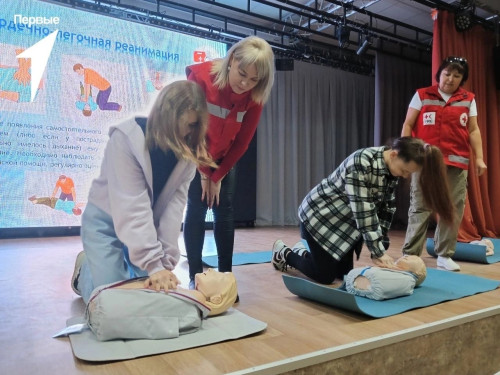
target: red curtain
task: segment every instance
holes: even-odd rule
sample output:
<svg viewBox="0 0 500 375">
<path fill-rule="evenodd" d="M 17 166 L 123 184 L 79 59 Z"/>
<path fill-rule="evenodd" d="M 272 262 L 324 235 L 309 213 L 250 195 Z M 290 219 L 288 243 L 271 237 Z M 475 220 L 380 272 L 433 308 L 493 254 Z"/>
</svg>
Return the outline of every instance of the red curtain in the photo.
<svg viewBox="0 0 500 375">
<path fill-rule="evenodd" d="M 493 32 L 486 30 L 481 26 L 477 25 L 465 32 L 457 32 L 454 25 L 454 14 L 447 11 L 439 11 L 437 19 L 434 23 L 432 63 L 433 80 L 441 61 L 448 56 L 456 56 L 465 57 L 469 64 L 469 78 L 463 87 L 476 95 L 478 114 L 478 122 L 482 138 L 484 159 L 488 169 L 482 176 L 477 176 L 473 158 L 469 168 L 467 201 L 462 222 L 459 230 L 458 241 L 467 242 L 479 239 L 484 236 L 497 238 L 500 233 L 500 194 L 497 186 L 500 182 L 500 95 L 495 86 L 493 56 L 493 49 L 495 45 L 495 36 Z"/>
</svg>

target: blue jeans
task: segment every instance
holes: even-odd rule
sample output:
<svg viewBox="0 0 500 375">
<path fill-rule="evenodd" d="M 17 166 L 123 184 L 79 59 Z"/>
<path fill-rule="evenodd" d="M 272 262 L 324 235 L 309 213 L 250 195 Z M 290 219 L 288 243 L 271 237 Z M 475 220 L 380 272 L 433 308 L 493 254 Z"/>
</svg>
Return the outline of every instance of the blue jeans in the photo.
<svg viewBox="0 0 500 375">
<path fill-rule="evenodd" d="M 221 187 L 218 206 L 213 206 L 214 221 L 213 228 L 218 257 L 218 269 L 222 272 L 228 272 L 232 270 L 232 259 L 234 243 L 234 214 L 233 201 L 236 185 L 236 167 L 233 167 L 224 178 L 221 183 Z M 189 276 L 192 281 L 195 274 L 203 272 L 202 255 L 205 233 L 205 219 L 208 208 L 206 200 L 201 201 L 202 190 L 201 187 L 201 178 L 198 171 L 191 183 L 188 194 L 187 209 L 183 229 L 183 233 L 189 267 Z"/>
<path fill-rule="evenodd" d="M 87 303 L 94 288 L 115 282 L 141 276 L 147 276 L 147 272 L 140 269 L 131 263 L 129 257 L 128 249 L 118 238 L 114 228 L 112 218 L 106 213 L 91 203 L 88 203 L 82 216 L 81 235 L 84 250 L 86 257 L 81 266 L 77 287 L 81 293 L 83 300 Z"/>
</svg>

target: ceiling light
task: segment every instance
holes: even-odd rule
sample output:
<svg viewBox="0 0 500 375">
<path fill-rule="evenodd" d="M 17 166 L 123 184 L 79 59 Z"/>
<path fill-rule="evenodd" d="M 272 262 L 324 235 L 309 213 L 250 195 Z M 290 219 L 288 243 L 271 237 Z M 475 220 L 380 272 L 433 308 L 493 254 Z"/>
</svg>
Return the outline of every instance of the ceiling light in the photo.
<svg viewBox="0 0 500 375">
<path fill-rule="evenodd" d="M 364 54 L 368 48 L 372 45 L 371 39 L 367 36 L 361 45 L 356 52 L 356 54 L 360 56 Z"/>
<path fill-rule="evenodd" d="M 462 32 L 468 30 L 472 25 L 472 16 L 470 12 L 471 11 L 466 10 L 465 11 L 461 11 L 455 14 L 455 27 L 457 31 Z"/>
<path fill-rule="evenodd" d="M 350 40 L 350 27 L 345 25 L 338 25 L 336 29 L 336 37 L 338 40 L 340 48 L 341 47 L 345 47 L 349 44 Z"/>
<path fill-rule="evenodd" d="M 457 31 L 460 32 L 466 31 L 472 27 L 474 13 L 475 11 L 475 4 L 474 0 L 461 0 L 460 6 L 455 14 L 454 24 Z"/>
</svg>

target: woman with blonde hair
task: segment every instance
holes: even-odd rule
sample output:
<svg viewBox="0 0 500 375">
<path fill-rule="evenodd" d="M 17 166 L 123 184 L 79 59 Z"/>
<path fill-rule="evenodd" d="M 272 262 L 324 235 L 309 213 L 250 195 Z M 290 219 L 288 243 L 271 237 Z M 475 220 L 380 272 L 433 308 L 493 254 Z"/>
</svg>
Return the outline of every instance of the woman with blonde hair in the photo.
<svg viewBox="0 0 500 375">
<path fill-rule="evenodd" d="M 207 210 L 212 207 L 214 215 L 214 234 L 218 256 L 218 267 L 220 271 L 231 271 L 234 239 L 234 224 L 233 199 L 236 192 L 236 164 L 247 149 L 255 133 L 264 105 L 270 94 L 274 80 L 274 55 L 270 46 L 265 40 L 255 36 L 251 36 L 243 39 L 231 47 L 224 58 L 193 65 L 186 68 L 187 78 L 200 84 L 206 94 L 210 116 L 207 134 L 208 151 L 218 167 L 200 166 L 189 188 L 187 210 L 184 225 L 184 237 L 189 265 L 190 285 L 194 286 L 194 274 L 202 272 L 202 253 L 205 231 L 205 219 Z"/>
<path fill-rule="evenodd" d="M 140 276 L 149 276 L 143 284 L 156 290 L 166 290 L 177 286 L 180 282 L 172 271 L 179 260 L 178 240 L 189 186 L 197 167 L 209 167 L 216 166 L 206 152 L 205 136 L 208 115 L 206 97 L 198 84 L 187 81 L 176 81 L 165 87 L 156 100 L 148 118 L 140 117 L 131 118 L 110 128 L 109 136 L 99 176 L 92 182 L 86 208 L 82 216 L 81 236 L 84 250 L 77 257 L 71 285 L 76 293 L 81 295 L 86 303 L 94 288 L 103 285 Z"/>
</svg>

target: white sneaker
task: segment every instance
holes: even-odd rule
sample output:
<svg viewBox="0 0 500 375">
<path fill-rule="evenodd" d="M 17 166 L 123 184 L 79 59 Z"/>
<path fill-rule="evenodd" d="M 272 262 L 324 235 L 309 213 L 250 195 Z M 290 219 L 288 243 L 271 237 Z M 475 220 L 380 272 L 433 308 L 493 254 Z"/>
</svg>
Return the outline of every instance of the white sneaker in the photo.
<svg viewBox="0 0 500 375">
<path fill-rule="evenodd" d="M 460 266 L 456 263 L 449 257 L 446 257 L 438 256 L 437 263 L 437 267 L 440 268 L 450 271 L 460 271 Z"/>
<path fill-rule="evenodd" d="M 75 263 L 74 271 L 72 277 L 71 282 L 71 286 L 74 292 L 79 295 L 81 296 L 81 292 L 78 288 L 78 281 L 82 264 L 86 257 L 84 251 L 81 251 L 77 256 Z"/>
<path fill-rule="evenodd" d="M 286 272 L 287 268 L 286 259 L 286 252 L 291 250 L 285 245 L 283 241 L 278 239 L 273 245 L 272 253 L 272 257 L 271 261 L 275 269 L 284 272 Z"/>
<path fill-rule="evenodd" d="M 300 256 L 305 257 L 308 255 L 309 251 L 302 241 L 298 241 L 297 243 L 292 246 L 292 251 Z"/>
</svg>

